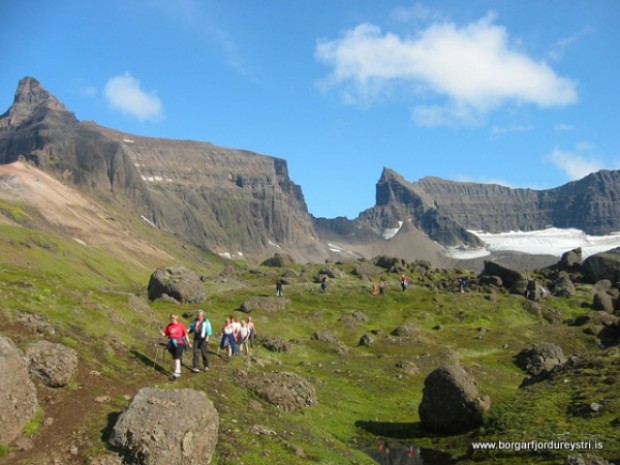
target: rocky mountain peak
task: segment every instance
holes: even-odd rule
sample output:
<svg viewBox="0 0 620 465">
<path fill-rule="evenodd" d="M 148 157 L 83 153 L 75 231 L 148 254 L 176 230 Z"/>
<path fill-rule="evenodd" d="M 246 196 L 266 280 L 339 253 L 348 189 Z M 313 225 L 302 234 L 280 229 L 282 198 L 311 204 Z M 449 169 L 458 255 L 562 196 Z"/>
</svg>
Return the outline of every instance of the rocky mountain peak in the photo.
<svg viewBox="0 0 620 465">
<path fill-rule="evenodd" d="M 0 127 L 13 126 L 17 126 L 34 115 L 39 113 L 48 111 L 69 113 L 61 102 L 44 88 L 37 79 L 30 77 L 24 77 L 19 82 L 15 95 L 13 104 L 7 112 L 0 117 Z"/>
</svg>

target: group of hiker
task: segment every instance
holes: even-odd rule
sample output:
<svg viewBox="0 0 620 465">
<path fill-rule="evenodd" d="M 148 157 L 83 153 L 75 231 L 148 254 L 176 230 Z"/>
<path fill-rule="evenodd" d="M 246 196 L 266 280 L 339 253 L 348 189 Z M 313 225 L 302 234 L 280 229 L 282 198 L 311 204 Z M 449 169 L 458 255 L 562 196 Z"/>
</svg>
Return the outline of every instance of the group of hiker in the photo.
<svg viewBox="0 0 620 465">
<path fill-rule="evenodd" d="M 202 358 L 203 371 L 209 371 L 208 347 L 209 339 L 213 334 L 211 323 L 203 310 L 197 310 L 195 318 L 187 328 L 179 319 L 178 315 L 172 314 L 168 325 L 160 331 L 161 335 L 168 338 L 167 349 L 173 358 L 172 379 L 180 378 L 183 353 L 188 349 L 192 349 L 193 354 L 191 371 L 195 373 L 200 372 L 200 362 Z M 226 319 L 220 334 L 219 349 L 226 350 L 227 360 L 230 361 L 231 357 L 240 353 L 249 354 L 249 344 L 253 345 L 256 337 L 256 332 L 254 323 L 250 317 L 240 321 L 232 316 Z"/>
</svg>

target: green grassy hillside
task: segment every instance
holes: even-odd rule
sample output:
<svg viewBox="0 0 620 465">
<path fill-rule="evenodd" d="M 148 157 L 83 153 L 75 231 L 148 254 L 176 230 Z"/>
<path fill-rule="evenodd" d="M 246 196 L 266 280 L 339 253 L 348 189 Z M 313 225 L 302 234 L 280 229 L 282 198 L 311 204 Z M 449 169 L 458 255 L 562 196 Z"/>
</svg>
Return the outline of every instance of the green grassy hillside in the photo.
<svg viewBox="0 0 620 465">
<path fill-rule="evenodd" d="M 214 464 L 368 464 L 377 439 L 386 439 L 396 448 L 412 443 L 421 448 L 427 463 L 530 464 L 560 464 L 568 451 L 473 450 L 476 441 L 588 441 L 603 448 L 594 452 L 611 460 L 620 457 L 617 441 L 620 409 L 615 383 L 620 373 L 618 348 L 600 350 L 594 337 L 566 324 L 552 324 L 526 310 L 523 297 L 501 293 L 438 291 L 441 283 L 453 282 L 454 274 L 444 271 L 411 275 L 411 287 L 405 294 L 399 290 L 398 276 L 364 263 L 365 275 L 386 282 L 386 295 L 371 296 L 369 278 L 359 278 L 355 263 L 294 266 L 285 270 L 228 263 L 211 254 L 176 245 L 170 238 L 145 230 L 151 240 L 172 255 L 169 261 L 129 253 L 112 255 L 109 249 L 85 246 L 54 232 L 0 223 L 0 308 L 3 324 L 0 332 L 24 348 L 40 338 L 60 342 L 78 350 L 81 369 L 75 382 L 59 391 L 38 387 L 42 410 L 36 423 L 27 429 L 35 448 L 23 452 L 5 444 L 0 452 L 9 464 L 44 463 L 53 456 L 65 463 L 88 463 L 88 458 L 104 452 L 110 428 L 139 388 L 149 386 L 202 389 L 214 403 L 220 415 L 220 434 Z M 275 296 L 275 279 L 286 272 L 285 309 L 254 309 L 251 314 L 260 336 L 279 336 L 287 342 L 288 351 L 275 353 L 257 345 L 248 356 L 236 356 L 229 362 L 216 355 L 216 337 L 211 344 L 211 371 L 194 375 L 185 370 L 180 381 L 168 380 L 169 358 L 158 345 L 158 329 L 166 323 L 169 312 L 181 314 L 203 308 L 217 331 L 227 316 L 248 317 L 235 309 L 251 297 Z M 494 401 L 485 425 L 465 435 L 444 436 L 428 433 L 421 427 L 418 412 L 425 376 L 432 370 L 457 358 L 478 380 L 479 390 Z M 235 381 L 240 376 L 261 371 L 291 371 L 304 377 L 316 388 L 318 404 L 299 413 L 288 413 L 262 401 Z M 208 303 L 200 305 L 182 305 L 166 301 L 148 302 L 145 289 L 151 272 L 172 260 L 207 276 Z M 566 355 L 591 354 L 592 364 L 520 390 L 525 373 L 512 362 L 519 350 L 543 341 L 560 345 Z M 561 311 L 565 319 L 589 312 L 582 304 L 591 301 L 590 288 L 582 285 L 573 299 L 547 298 L 542 306 Z M 23 313 L 42 315 L 56 328 L 56 333 L 34 332 L 20 321 Z M 321 293 L 315 277 L 326 267 L 335 271 L 328 293 Z M 331 331 L 349 350 L 313 339 L 313 333 Z M 396 337 L 390 333 L 406 321 L 417 328 L 411 337 Z M 2 210 L 18 220 L 29 215 L 17 206 L 5 204 Z M 603 406 L 598 412 L 580 413 L 579 406 L 594 402 Z M 360 311 L 369 318 L 352 325 L 346 317 Z M 375 343 L 367 347 L 357 344 L 363 334 L 373 334 Z M 271 434 L 257 434 L 258 425 Z M 51 426 L 44 422 L 47 417 L 55 418 Z"/>
</svg>

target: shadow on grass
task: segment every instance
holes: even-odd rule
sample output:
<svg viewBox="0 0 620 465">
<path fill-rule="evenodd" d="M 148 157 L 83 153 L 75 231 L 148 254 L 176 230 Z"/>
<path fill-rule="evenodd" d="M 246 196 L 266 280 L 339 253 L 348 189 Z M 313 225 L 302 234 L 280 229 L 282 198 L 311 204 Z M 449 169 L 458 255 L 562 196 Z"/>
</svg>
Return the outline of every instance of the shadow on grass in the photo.
<svg viewBox="0 0 620 465">
<path fill-rule="evenodd" d="M 164 367 L 158 363 L 164 360 L 168 353 L 164 347 L 158 347 L 154 352 L 154 357 L 152 358 L 136 350 L 132 350 L 131 353 L 133 357 L 141 362 L 146 366 L 152 368 L 158 372 L 167 376 L 171 374 Z"/>
<path fill-rule="evenodd" d="M 362 447 L 362 451 L 371 457 L 377 462 L 382 465 L 449 465 L 458 463 L 458 459 L 443 451 L 427 448 L 418 448 L 415 444 L 416 439 L 438 437 L 438 435 L 430 433 L 422 428 L 420 423 L 405 423 L 366 421 L 359 420 L 355 422 L 355 426 L 377 437 L 375 441 L 370 441 Z"/>
<path fill-rule="evenodd" d="M 109 440 L 111 436 L 114 427 L 120 417 L 122 412 L 113 412 L 108 414 L 106 426 L 101 430 L 101 439 L 105 444 L 109 444 Z"/>
</svg>

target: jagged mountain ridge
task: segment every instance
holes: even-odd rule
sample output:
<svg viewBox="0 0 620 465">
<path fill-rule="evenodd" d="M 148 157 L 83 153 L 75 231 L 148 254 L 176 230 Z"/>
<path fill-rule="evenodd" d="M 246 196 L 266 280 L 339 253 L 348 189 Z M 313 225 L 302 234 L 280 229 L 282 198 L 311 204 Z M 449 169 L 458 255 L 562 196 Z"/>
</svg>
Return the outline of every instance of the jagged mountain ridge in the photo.
<svg viewBox="0 0 620 465">
<path fill-rule="evenodd" d="M 381 254 L 399 256 L 406 259 L 426 259 L 437 265 L 445 264 L 442 245 L 479 247 L 484 244 L 468 229 L 492 232 L 541 229 L 548 226 L 575 227 L 592 234 L 620 231 L 620 171 L 603 171 L 554 189 L 539 191 L 473 183 L 463 183 L 430 178 L 410 183 L 393 170 L 385 168 L 376 186 L 376 205 L 363 212 L 355 220 L 315 218 L 309 214 L 301 188 L 290 180 L 286 160 L 245 151 L 219 147 L 209 143 L 140 137 L 100 126 L 92 122 L 81 122 L 35 79 L 27 77 L 19 82 L 13 105 L 0 118 L 0 163 L 5 164 L 22 158 L 95 196 L 131 209 L 157 226 L 197 245 L 218 252 L 241 252 L 247 257 L 262 259 L 279 252 L 288 253 L 300 261 L 322 261 L 328 258 L 369 258 Z"/>
</svg>

